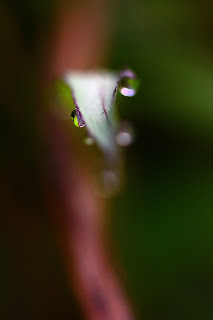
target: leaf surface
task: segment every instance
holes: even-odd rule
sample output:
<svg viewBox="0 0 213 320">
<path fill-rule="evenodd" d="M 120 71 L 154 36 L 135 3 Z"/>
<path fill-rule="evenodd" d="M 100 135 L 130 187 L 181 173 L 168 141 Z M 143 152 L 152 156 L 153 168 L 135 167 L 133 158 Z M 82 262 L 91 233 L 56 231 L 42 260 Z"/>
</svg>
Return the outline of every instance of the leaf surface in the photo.
<svg viewBox="0 0 213 320">
<path fill-rule="evenodd" d="M 116 120 L 115 113 L 113 109 L 119 78 L 119 74 L 117 73 L 106 71 L 72 71 L 67 73 L 64 77 L 65 82 L 67 83 L 71 90 L 75 106 L 78 110 L 84 121 L 87 129 L 90 135 L 107 154 L 114 154 L 116 148 L 114 136 L 116 127 Z"/>
</svg>

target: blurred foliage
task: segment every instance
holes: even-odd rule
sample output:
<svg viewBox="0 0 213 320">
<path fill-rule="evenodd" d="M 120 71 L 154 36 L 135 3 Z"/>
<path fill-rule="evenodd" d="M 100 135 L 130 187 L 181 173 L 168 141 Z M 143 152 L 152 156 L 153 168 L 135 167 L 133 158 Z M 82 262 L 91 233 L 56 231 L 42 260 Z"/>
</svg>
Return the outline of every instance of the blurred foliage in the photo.
<svg viewBox="0 0 213 320">
<path fill-rule="evenodd" d="M 0 277 L 1 281 L 0 298 L 0 316 L 1 320 L 30 319 L 55 319 L 80 318 L 80 312 L 70 290 L 61 253 L 54 232 L 54 223 L 51 225 L 44 197 L 45 186 L 44 182 L 48 175 L 48 170 L 46 158 L 47 153 L 44 142 L 45 134 L 41 129 L 41 99 L 37 81 L 38 77 L 40 61 L 41 40 L 48 27 L 53 1 L 9 1 L 0 3 L 0 29 L 1 39 L 0 62 L 1 73 L 0 88 L 0 98 L 1 104 L 0 115 L 1 123 L 0 130 L 1 148 L 0 171 L 1 178 L 0 185 L 1 218 L 0 233 Z"/>
</svg>

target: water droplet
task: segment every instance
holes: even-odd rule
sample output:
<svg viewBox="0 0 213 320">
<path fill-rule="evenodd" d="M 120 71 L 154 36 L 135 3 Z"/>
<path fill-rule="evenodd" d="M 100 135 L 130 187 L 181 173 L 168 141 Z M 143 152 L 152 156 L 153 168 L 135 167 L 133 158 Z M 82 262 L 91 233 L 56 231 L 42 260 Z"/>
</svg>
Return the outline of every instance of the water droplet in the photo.
<svg viewBox="0 0 213 320">
<path fill-rule="evenodd" d="M 134 138 L 133 128 L 132 127 L 130 123 L 125 122 L 121 124 L 118 132 L 116 136 L 116 140 L 117 144 L 123 147 L 127 147 L 128 146 L 133 142 Z"/>
<path fill-rule="evenodd" d="M 76 127 L 80 127 L 81 128 L 85 126 L 85 124 L 83 118 L 81 114 L 77 108 L 75 108 L 71 113 L 71 119 L 72 119 L 74 124 Z"/>
<path fill-rule="evenodd" d="M 90 146 L 94 144 L 95 142 L 93 138 L 88 136 L 86 138 L 85 136 L 84 143 L 89 146 Z"/>
<path fill-rule="evenodd" d="M 129 146 L 132 142 L 132 136 L 127 132 L 119 132 L 116 137 L 116 141 L 120 146 L 124 147 Z"/>
<path fill-rule="evenodd" d="M 139 81 L 136 75 L 133 71 L 129 70 L 126 70 L 121 73 L 121 79 L 118 85 L 118 89 L 121 94 L 125 96 L 131 97 L 135 95 L 138 89 L 139 85 Z"/>
</svg>

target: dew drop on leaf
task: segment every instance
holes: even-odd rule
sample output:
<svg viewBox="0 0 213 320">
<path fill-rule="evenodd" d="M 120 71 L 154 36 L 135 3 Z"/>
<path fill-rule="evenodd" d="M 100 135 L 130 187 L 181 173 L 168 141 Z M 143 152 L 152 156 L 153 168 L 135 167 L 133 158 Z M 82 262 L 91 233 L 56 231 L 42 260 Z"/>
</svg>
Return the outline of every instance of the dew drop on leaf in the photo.
<svg viewBox="0 0 213 320">
<path fill-rule="evenodd" d="M 88 145 L 89 146 L 93 145 L 95 142 L 95 140 L 91 137 L 88 136 L 84 138 L 84 144 Z"/>
<path fill-rule="evenodd" d="M 76 127 L 80 127 L 81 128 L 85 126 L 85 124 L 81 115 L 77 108 L 75 108 L 71 113 L 71 118 L 73 122 Z"/>
<path fill-rule="evenodd" d="M 126 96 L 131 97 L 135 95 L 138 89 L 139 85 L 139 81 L 137 78 L 136 74 L 132 71 L 128 69 L 129 70 L 125 70 L 122 74 L 121 72 L 121 76 L 120 80 L 118 84 L 118 90 L 122 95 Z"/>
</svg>

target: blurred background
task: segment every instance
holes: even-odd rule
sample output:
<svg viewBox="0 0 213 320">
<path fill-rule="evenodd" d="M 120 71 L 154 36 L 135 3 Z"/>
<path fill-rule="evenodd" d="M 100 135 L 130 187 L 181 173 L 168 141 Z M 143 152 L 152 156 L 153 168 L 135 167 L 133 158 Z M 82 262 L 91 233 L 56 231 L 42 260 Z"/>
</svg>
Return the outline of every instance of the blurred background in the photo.
<svg viewBox="0 0 213 320">
<path fill-rule="evenodd" d="M 67 244 L 66 202 L 69 186 L 81 204 L 81 195 L 95 183 L 88 173 L 85 184 L 81 169 L 90 172 L 82 158 L 87 152 L 71 122 L 62 127 L 46 113 L 44 94 L 53 78 L 69 68 L 79 68 L 104 67 L 118 70 L 129 66 L 137 73 L 141 83 L 139 93 L 131 99 L 118 96 L 117 103 L 121 118 L 132 122 L 135 133 L 135 142 L 124 151 L 125 173 L 125 185 L 120 194 L 106 200 L 90 197 L 95 209 L 97 202 L 104 203 L 106 214 L 107 234 L 110 244 L 108 250 L 113 252 L 110 264 L 115 272 L 134 315 L 135 319 L 182 319 L 213 320 L 213 90 L 213 24 L 212 1 L 125 0 L 105 1 L 18 1 L 7 0 L 0 3 L 1 48 L 0 53 L 1 79 L 1 171 L 0 192 L 2 213 L 0 231 L 1 319 L 108 319 L 125 320 L 130 318 L 107 317 L 105 313 L 94 316 L 83 297 L 86 291 L 80 281 L 74 284 L 72 279 L 76 273 L 75 262 L 66 262 L 77 258 L 71 249 L 71 259 Z M 77 212 L 75 201 L 70 196 L 72 212 Z M 66 169 L 70 165 L 71 175 L 66 175 Z M 98 299 L 97 305 L 100 309 L 102 305 Z M 69 178 L 73 181 L 69 184 L 65 180 Z M 77 242 L 74 231 L 73 243 Z M 54 155 L 63 155 L 55 160 Z M 68 224 L 77 224 L 75 219 Z"/>
</svg>

